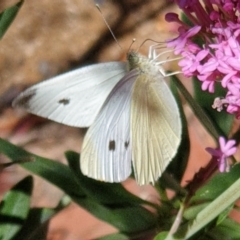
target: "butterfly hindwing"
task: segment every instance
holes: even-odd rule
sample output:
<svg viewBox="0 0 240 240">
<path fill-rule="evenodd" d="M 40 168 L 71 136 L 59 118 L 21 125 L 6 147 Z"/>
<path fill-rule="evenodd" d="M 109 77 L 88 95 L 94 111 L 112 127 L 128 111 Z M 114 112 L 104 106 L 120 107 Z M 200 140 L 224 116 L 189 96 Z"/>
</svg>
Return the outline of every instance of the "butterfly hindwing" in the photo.
<svg viewBox="0 0 240 240">
<path fill-rule="evenodd" d="M 67 125 L 79 127 L 87 127 L 91 125 L 96 117 L 105 100 L 119 80 L 126 74 L 126 63 L 118 62 L 111 62 L 107 63 L 101 63 L 88 66 L 60 75 L 48 80 L 35 85 L 29 88 L 19 95 L 13 102 L 13 106 L 21 107 L 32 113 Z"/>
<path fill-rule="evenodd" d="M 135 174 L 135 178 L 140 185 L 147 184 L 150 182 L 154 183 L 161 175 L 176 153 L 180 141 L 181 131 L 181 123 L 178 108 L 175 100 L 167 85 L 160 74 L 156 75 L 149 72 L 145 73 L 141 72 L 136 80 L 133 90 L 132 98 L 131 117 L 131 132 L 130 136 L 132 140 L 133 160 L 132 158 Z"/>
<path fill-rule="evenodd" d="M 136 76 L 135 71 L 131 71 L 115 86 L 93 124 L 88 130 L 84 139 L 81 156 L 81 168 L 83 173 L 88 176 L 100 180 L 110 182 L 119 182 L 125 180 L 131 173 L 131 153 L 130 130 L 130 114 L 132 89 Z"/>
</svg>

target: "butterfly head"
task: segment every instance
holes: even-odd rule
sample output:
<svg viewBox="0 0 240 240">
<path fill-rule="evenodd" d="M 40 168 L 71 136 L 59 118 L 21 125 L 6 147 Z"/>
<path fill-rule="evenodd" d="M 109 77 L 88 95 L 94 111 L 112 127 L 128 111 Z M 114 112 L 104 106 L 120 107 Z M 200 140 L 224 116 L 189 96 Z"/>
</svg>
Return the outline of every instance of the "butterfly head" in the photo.
<svg viewBox="0 0 240 240">
<path fill-rule="evenodd" d="M 129 70 L 130 71 L 134 69 L 138 70 L 143 73 L 145 72 L 150 73 L 154 74 L 152 75 L 158 74 L 159 70 L 159 66 L 157 66 L 156 62 L 151 59 L 140 54 L 134 51 L 130 51 L 127 55 L 128 62 L 128 66 Z"/>
<path fill-rule="evenodd" d="M 129 53 L 128 51 L 127 58 L 129 66 L 129 70 L 133 70 L 134 69 L 139 68 L 140 56 L 137 52 L 133 51 L 130 51 Z"/>
</svg>

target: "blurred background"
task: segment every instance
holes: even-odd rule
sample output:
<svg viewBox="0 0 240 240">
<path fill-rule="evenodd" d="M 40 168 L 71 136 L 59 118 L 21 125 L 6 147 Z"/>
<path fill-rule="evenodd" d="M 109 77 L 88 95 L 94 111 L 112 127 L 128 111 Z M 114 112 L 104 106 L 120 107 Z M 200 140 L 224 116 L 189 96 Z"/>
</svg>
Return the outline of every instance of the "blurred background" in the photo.
<svg viewBox="0 0 240 240">
<path fill-rule="evenodd" d="M 137 49 L 147 39 L 162 42 L 177 35 L 177 25 L 165 23 L 164 17 L 165 13 L 171 11 L 178 11 L 170 1 L 107 0 L 98 1 L 88 0 L 25 0 L 17 16 L 0 43 L 0 136 L 38 155 L 59 161 L 64 162 L 64 152 L 69 149 L 80 152 L 82 139 L 86 130 L 69 127 L 40 118 L 12 108 L 11 103 L 14 97 L 27 87 L 37 82 L 44 80 L 61 73 L 85 65 L 99 62 L 114 61 L 125 61 L 128 48 Z M 116 231 L 113 227 L 98 220 L 73 203 L 69 207 L 53 218 L 50 225 L 48 240 L 58 240 L 93 239 Z M 191 154 L 190 159 L 195 159 L 189 163 L 188 170 L 183 182 L 184 185 L 208 160 L 209 156 L 204 150 L 206 146 L 213 146 L 213 142 L 199 124 L 187 106 L 184 107 L 188 119 L 191 142 Z M 64 193 L 36 176 L 32 206 L 55 206 Z M 0 175 L 0 196 L 21 179 L 29 173 L 16 165 L 4 170 Z M 151 186 L 137 186 L 133 180 L 126 180 L 123 184 L 132 192 L 147 200 L 158 202 L 157 196 Z M 0 5 L 0 12 L 18 1 L 13 0 L 1 0 Z M 154 42 L 148 41 L 138 50 L 143 54 L 147 54 L 149 46 Z M 114 33 L 121 48 L 117 45 L 104 21 L 104 17 Z M 189 79 L 182 79 L 185 85 L 191 90 L 191 85 Z M 9 162 L 7 158 L 0 155 L 0 162 Z M 195 156 L 202 156 L 206 161 L 196 161 Z M 96 7 L 96 2 L 100 5 L 102 17 Z M 137 41 L 131 46 L 134 37 Z"/>
</svg>

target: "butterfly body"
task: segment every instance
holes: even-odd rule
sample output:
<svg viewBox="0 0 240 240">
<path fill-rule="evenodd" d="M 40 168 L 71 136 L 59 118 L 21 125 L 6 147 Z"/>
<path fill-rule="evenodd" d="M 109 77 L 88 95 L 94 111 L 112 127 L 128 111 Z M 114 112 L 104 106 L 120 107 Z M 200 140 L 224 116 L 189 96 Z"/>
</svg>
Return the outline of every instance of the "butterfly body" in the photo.
<svg viewBox="0 0 240 240">
<path fill-rule="evenodd" d="M 26 90 L 14 101 L 13 105 L 23 107 L 33 113 L 71 126 L 82 127 L 90 126 L 83 141 L 80 164 L 82 172 L 89 177 L 109 182 L 121 182 L 128 178 L 131 173 L 131 164 L 133 164 L 136 180 L 141 185 L 156 181 L 174 156 L 180 143 L 181 131 L 181 125 L 178 107 L 172 94 L 159 71 L 159 67 L 156 59 L 145 57 L 135 52 L 129 52 L 128 57 L 128 63 L 109 63 L 93 65 L 79 69 L 38 84 Z"/>
</svg>

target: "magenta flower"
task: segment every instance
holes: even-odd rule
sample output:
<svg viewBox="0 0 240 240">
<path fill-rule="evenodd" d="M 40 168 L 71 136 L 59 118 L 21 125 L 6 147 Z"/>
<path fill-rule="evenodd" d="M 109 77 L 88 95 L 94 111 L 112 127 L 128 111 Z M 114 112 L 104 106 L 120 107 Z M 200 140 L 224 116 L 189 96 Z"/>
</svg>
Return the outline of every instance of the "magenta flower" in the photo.
<svg viewBox="0 0 240 240">
<path fill-rule="evenodd" d="M 219 140 L 219 145 L 220 147 L 215 149 L 211 148 L 206 148 L 206 149 L 218 163 L 219 171 L 222 172 L 229 172 L 230 168 L 227 158 L 231 156 L 236 153 L 237 147 L 235 147 L 236 143 L 236 141 L 234 140 L 230 140 L 226 141 L 224 137 L 220 137 Z"/>
<path fill-rule="evenodd" d="M 168 47 L 172 47 L 175 49 L 174 52 L 176 55 L 182 52 L 184 52 L 185 47 L 191 45 L 195 47 L 197 47 L 197 45 L 191 41 L 189 41 L 190 38 L 194 36 L 200 31 L 201 27 L 199 26 L 195 26 L 187 31 L 183 28 L 179 28 L 179 32 L 181 32 L 181 36 L 180 34 L 179 37 L 178 37 L 169 41 L 168 41 L 167 45 Z"/>
<path fill-rule="evenodd" d="M 184 57 L 183 59 L 179 61 L 179 66 L 183 68 L 182 69 L 185 75 L 186 76 L 191 77 L 189 76 L 194 76 L 194 75 L 199 72 L 197 71 L 201 61 L 205 58 L 205 56 L 209 54 L 208 50 L 202 50 L 200 51 L 196 54 L 193 53 L 189 51 L 190 52 L 183 52 L 182 55 Z"/>
<path fill-rule="evenodd" d="M 240 119 L 240 33 L 240 2 L 235 0 L 213 0 L 209 1 L 189 0 L 175 0 L 175 1 L 194 26 L 187 25 L 180 20 L 177 14 L 169 13 L 165 16 L 168 22 L 175 22 L 179 24 L 178 37 L 167 41 L 167 46 L 174 49 L 174 54 L 179 54 L 183 57 L 179 62 L 182 71 L 185 76 L 190 77 L 194 76 L 198 78 L 202 85 L 202 90 L 213 94 L 215 90 L 215 85 L 219 85 L 226 90 L 226 95 L 217 97 L 212 106 L 221 112 L 224 108 L 228 113 L 233 114 Z M 197 38 L 198 44 L 195 43 Z"/>
</svg>

